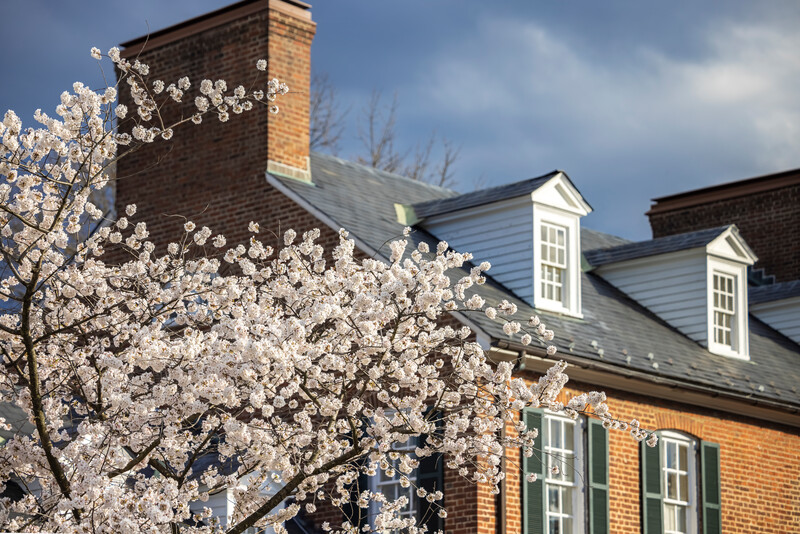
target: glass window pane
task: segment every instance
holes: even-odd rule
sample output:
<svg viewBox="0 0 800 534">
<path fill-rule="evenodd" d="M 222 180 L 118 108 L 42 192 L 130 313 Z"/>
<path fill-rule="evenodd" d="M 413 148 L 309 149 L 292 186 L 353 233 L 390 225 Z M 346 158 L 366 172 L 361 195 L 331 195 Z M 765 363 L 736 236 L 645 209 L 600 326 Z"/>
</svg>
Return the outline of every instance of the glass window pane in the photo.
<svg viewBox="0 0 800 534">
<path fill-rule="evenodd" d="M 560 511 L 559 500 L 559 487 L 548 487 L 548 511 L 557 513 Z"/>
<path fill-rule="evenodd" d="M 677 529 L 683 533 L 687 532 L 687 508 L 683 507 L 678 507 L 677 512 Z"/>
<path fill-rule="evenodd" d="M 670 531 L 670 530 L 674 531 L 677 525 L 676 524 L 675 512 L 676 512 L 674 505 L 666 504 L 664 506 L 664 514 L 665 530 Z"/>
<path fill-rule="evenodd" d="M 685 502 L 689 502 L 688 492 L 689 484 L 688 479 L 688 475 L 679 475 L 678 480 L 680 489 L 679 493 L 679 497 L 681 501 Z"/>
<path fill-rule="evenodd" d="M 561 532 L 559 527 L 559 523 L 558 518 L 551 518 L 549 522 L 549 534 L 560 534 Z"/>
<path fill-rule="evenodd" d="M 558 238 L 557 243 L 558 245 L 563 247 L 565 243 L 565 233 L 563 230 L 559 230 L 561 231 L 558 231 Z"/>
<path fill-rule="evenodd" d="M 675 473 L 667 472 L 667 497 L 671 499 L 677 499 L 678 494 L 677 487 L 677 476 Z"/>
<path fill-rule="evenodd" d="M 564 448 L 570 450 L 575 450 L 574 433 L 575 425 L 568 422 L 565 426 L 565 443 Z"/>
<path fill-rule="evenodd" d="M 666 464 L 667 468 L 672 469 L 676 468 L 675 461 L 676 451 L 675 453 L 676 444 L 672 442 L 666 442 Z"/>
<path fill-rule="evenodd" d="M 563 448 L 562 428 L 563 424 L 562 422 L 557 420 L 551 419 L 550 433 L 550 437 L 551 441 L 550 445 L 555 448 Z"/>
<path fill-rule="evenodd" d="M 574 470 L 575 458 L 574 454 L 568 453 L 570 454 L 565 454 L 564 460 L 561 462 L 562 476 L 563 479 L 572 482 L 574 479 Z"/>
<path fill-rule="evenodd" d="M 547 240 L 547 226 L 543 224 L 541 227 L 541 238 L 542 242 L 546 242 Z M 715 276 L 715 280 L 716 282 L 716 278 Z"/>
<path fill-rule="evenodd" d="M 569 515 L 572 515 L 572 488 L 566 487 L 561 489 L 561 497 L 562 513 Z M 570 531 L 565 529 L 568 533 Z"/>
<path fill-rule="evenodd" d="M 688 446 L 679 446 L 679 462 L 678 467 L 682 470 L 687 470 L 688 466 L 688 461 L 687 457 L 688 451 Z"/>
</svg>

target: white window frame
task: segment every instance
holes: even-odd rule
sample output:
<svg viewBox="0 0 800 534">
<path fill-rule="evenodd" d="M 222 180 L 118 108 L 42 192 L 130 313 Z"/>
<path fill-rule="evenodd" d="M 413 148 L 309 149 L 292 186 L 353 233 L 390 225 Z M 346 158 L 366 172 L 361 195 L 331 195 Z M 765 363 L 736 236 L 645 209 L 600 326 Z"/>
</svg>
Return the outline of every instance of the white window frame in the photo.
<svg viewBox="0 0 800 534">
<path fill-rule="evenodd" d="M 542 257 L 541 261 L 540 282 L 543 299 L 554 301 L 563 305 L 565 299 L 567 282 L 566 277 L 568 271 L 567 254 L 567 248 L 568 228 L 543 221 L 540 224 L 540 253 Z"/>
<path fill-rule="evenodd" d="M 584 461 L 586 454 L 585 439 L 585 422 L 583 418 L 574 419 L 546 410 L 542 421 L 543 425 L 542 453 L 545 466 L 544 493 L 545 519 L 545 532 L 549 534 L 551 518 L 559 520 L 561 534 L 584 534 L 586 526 L 585 495 L 585 468 Z M 571 515 L 560 512 L 550 512 L 550 489 L 571 488 Z M 562 438 L 562 448 L 551 447 L 551 422 L 557 422 L 563 425 L 573 425 L 573 438 L 572 449 L 567 449 L 564 439 L 566 434 L 565 427 L 561 426 Z M 572 529 L 564 532 L 560 518 L 572 517 Z M 563 468 L 572 470 L 572 481 L 563 481 Z M 558 475 L 553 475 L 551 469 L 552 465 L 558 465 L 561 471 Z M 570 460 L 564 460 L 564 453 L 568 451 L 574 453 L 574 458 Z M 563 511 L 563 503 L 558 506 Z"/>
<path fill-rule="evenodd" d="M 578 215 L 550 206 L 534 202 L 533 207 L 533 290 L 534 304 L 535 308 L 570 316 L 581 318 L 580 263 L 580 227 Z M 542 257 L 542 249 L 541 234 L 543 225 L 559 228 L 565 230 L 565 263 L 562 281 L 562 297 L 560 301 L 546 298 L 542 289 L 542 275 L 544 265 L 553 265 Z"/>
<path fill-rule="evenodd" d="M 659 466 L 661 470 L 662 489 L 662 509 L 664 534 L 698 534 L 698 487 L 697 470 L 698 442 L 693 438 L 684 434 L 672 431 L 660 431 L 659 435 L 660 439 L 660 453 Z M 686 508 L 686 531 L 682 532 L 678 530 L 667 530 L 668 506 L 680 506 Z M 670 474 L 674 474 L 678 481 L 677 498 L 669 498 L 668 486 Z M 670 446 L 676 447 L 676 456 L 679 464 L 671 468 L 666 465 Z M 687 491 L 687 500 L 680 499 L 680 475 L 686 475 Z M 680 447 L 684 447 L 688 450 L 686 456 L 687 466 L 680 465 Z"/>
<path fill-rule="evenodd" d="M 707 332 L 708 348 L 711 353 L 740 359 L 749 360 L 749 350 L 748 313 L 746 283 L 746 265 L 730 261 L 714 256 L 708 256 L 707 263 L 707 319 L 708 325 Z M 717 314 L 720 310 L 719 306 L 715 306 L 714 298 L 715 294 L 714 283 L 715 275 L 729 278 L 733 280 L 733 312 L 731 320 L 731 344 L 717 342 L 716 334 L 717 326 L 716 320 Z"/>
<path fill-rule="evenodd" d="M 713 271 L 712 276 L 713 283 L 712 288 L 713 334 L 714 342 L 720 344 L 729 346 L 733 349 L 736 345 L 736 326 L 735 322 L 736 314 L 735 298 L 736 294 L 736 277 L 717 271 Z"/>
</svg>

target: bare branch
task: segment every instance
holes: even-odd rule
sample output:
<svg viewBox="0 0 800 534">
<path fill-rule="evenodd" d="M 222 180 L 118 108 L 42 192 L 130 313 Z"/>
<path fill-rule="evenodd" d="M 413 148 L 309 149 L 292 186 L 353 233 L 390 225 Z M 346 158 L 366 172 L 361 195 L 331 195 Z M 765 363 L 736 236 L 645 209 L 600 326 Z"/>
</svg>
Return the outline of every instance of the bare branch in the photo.
<svg viewBox="0 0 800 534">
<path fill-rule="evenodd" d="M 339 144 L 344 130 L 343 121 L 350 109 L 341 109 L 341 103 L 337 98 L 336 89 L 332 84 L 327 74 L 314 74 L 311 81 L 310 104 L 310 150 L 317 150 L 325 149 L 335 155 L 339 149 Z"/>
<path fill-rule="evenodd" d="M 393 96 L 392 103 L 386 107 L 381 104 L 382 94 L 378 91 L 373 91 L 369 103 L 362 111 L 362 115 L 358 125 L 359 137 L 366 152 L 366 157 L 360 156 L 356 159 L 359 163 L 389 172 L 398 172 L 402 167 L 403 157 L 394 149 L 397 102 L 397 94 Z"/>
</svg>

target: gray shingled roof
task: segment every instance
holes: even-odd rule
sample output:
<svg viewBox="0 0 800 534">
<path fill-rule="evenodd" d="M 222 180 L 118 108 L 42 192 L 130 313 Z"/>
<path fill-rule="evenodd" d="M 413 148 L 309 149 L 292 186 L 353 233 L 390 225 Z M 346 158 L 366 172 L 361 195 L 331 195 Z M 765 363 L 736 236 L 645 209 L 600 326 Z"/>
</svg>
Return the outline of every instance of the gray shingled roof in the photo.
<svg viewBox="0 0 800 534">
<path fill-rule="evenodd" d="M 750 362 L 712 354 L 671 327 L 593 272 L 584 272 L 582 276 L 582 319 L 537 311 L 492 279 L 477 289 L 491 306 L 506 298 L 518 306 L 517 319 L 523 321 L 535 313 L 556 333 L 555 342 L 561 353 L 607 364 L 623 373 L 635 371 L 684 383 L 800 407 L 800 347 L 755 318 L 750 317 Z M 374 249 L 386 253 L 385 243 L 400 235 L 403 227 L 395 219 L 394 203 L 411 204 L 454 196 L 452 192 L 319 154 L 311 154 L 311 168 L 314 186 L 294 180 L 276 177 L 293 192 Z M 621 238 L 582 228 L 581 239 L 583 252 L 601 249 L 620 249 L 632 245 Z M 502 331 L 503 322 L 490 320 L 484 313 L 471 313 L 468 318 L 495 341 L 510 340 Z M 426 241 L 435 246 L 437 239 L 419 227 L 410 237 L 413 242 Z M 695 241 L 707 243 L 724 229 L 715 229 Z M 451 279 L 467 273 L 463 271 L 453 273 Z"/>
<path fill-rule="evenodd" d="M 795 297 L 800 297 L 800 280 L 778 283 L 755 287 L 750 287 L 748 293 L 748 299 L 750 304 L 754 304 L 787 299 Z"/>
<path fill-rule="evenodd" d="M 420 202 L 413 205 L 416 215 L 421 218 L 434 216 L 459 210 L 530 194 L 556 175 L 562 171 L 554 170 L 547 174 L 526 180 L 463 194 L 443 199 L 437 199 Z"/>
<path fill-rule="evenodd" d="M 645 241 L 629 243 L 623 245 L 584 251 L 584 256 L 591 265 L 597 266 L 683 250 L 704 247 L 730 227 L 730 225 L 658 238 Z"/>
</svg>

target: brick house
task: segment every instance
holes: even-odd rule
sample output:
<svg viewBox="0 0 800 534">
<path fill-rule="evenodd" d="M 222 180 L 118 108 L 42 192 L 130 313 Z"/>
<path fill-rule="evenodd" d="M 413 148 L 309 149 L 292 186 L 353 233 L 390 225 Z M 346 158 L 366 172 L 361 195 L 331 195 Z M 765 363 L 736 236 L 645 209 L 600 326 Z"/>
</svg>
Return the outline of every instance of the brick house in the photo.
<svg viewBox="0 0 800 534">
<path fill-rule="evenodd" d="M 384 257 L 385 243 L 413 225 L 412 241 L 448 241 L 451 247 L 492 262 L 491 279 L 480 291 L 490 303 L 506 299 L 516 303 L 523 318 L 536 314 L 557 334 L 558 357 L 571 363 L 565 397 L 596 389 L 605 390 L 614 413 L 626 421 L 633 418 L 662 435 L 658 448 L 643 448 L 623 432 L 608 432 L 594 420 L 572 420 L 534 409 L 520 415 L 540 430 L 542 454 L 526 460 L 509 455 L 509 476 L 496 496 L 485 486 L 469 484 L 437 462 L 419 468 L 417 484 L 444 489 L 448 518 L 429 523 L 450 533 L 671 533 L 800 532 L 800 286 L 798 268 L 798 170 L 658 200 L 649 213 L 655 239 L 634 243 L 581 226 L 581 218 L 593 209 L 564 171 L 556 171 L 528 180 L 466 194 L 459 194 L 308 150 L 310 49 L 316 27 L 308 4 L 295 0 L 247 0 L 124 44 L 126 57 L 139 56 L 161 78 L 218 76 L 235 82 L 251 80 L 255 59 L 269 57 L 269 74 L 287 82 L 292 90 L 282 101 L 280 114 L 252 113 L 183 129 L 168 146 L 148 147 L 118 164 L 117 206 L 136 202 L 155 242 L 165 243 L 180 231 L 182 220 L 164 214 L 181 214 L 227 235 L 230 244 L 245 240 L 248 220 L 274 232 L 320 228 L 324 246 L 335 244 L 339 227 L 348 229 L 363 255 Z M 452 317 L 470 326 L 493 360 L 515 361 L 519 374 L 533 381 L 552 364 L 543 347 L 520 346 L 503 334 L 502 325 L 482 315 Z M 323 520 L 341 520 L 339 510 L 321 510 L 306 521 L 311 530 Z M 375 480 L 364 482 L 388 491 L 404 491 L 393 481 Z M 413 497 L 409 512 L 424 515 L 426 508 Z M 534 484 L 522 484 L 522 476 L 529 471 L 541 475 Z M 221 495 L 221 515 L 231 504 Z M 780 232 L 773 219 L 784 212 Z M 754 277 L 753 265 L 765 271 Z M 748 278 L 762 285 L 748 287 Z"/>
</svg>

